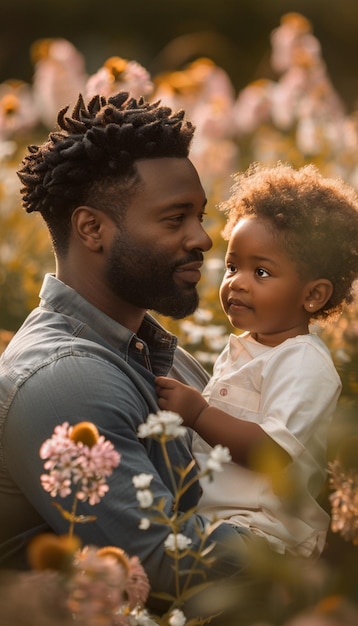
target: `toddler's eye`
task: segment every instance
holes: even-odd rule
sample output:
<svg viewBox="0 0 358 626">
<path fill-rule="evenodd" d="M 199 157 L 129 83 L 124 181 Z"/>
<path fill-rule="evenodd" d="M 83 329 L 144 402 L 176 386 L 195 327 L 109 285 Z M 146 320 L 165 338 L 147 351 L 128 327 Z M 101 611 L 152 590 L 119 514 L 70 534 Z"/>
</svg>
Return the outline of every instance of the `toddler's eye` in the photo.
<svg viewBox="0 0 358 626">
<path fill-rule="evenodd" d="M 257 268 L 256 271 L 257 276 L 259 276 L 261 278 L 269 277 L 270 275 L 268 271 L 263 268 Z"/>
<path fill-rule="evenodd" d="M 228 263 L 226 267 L 226 271 L 228 274 L 232 274 L 236 272 L 236 266 L 230 263 Z"/>
</svg>

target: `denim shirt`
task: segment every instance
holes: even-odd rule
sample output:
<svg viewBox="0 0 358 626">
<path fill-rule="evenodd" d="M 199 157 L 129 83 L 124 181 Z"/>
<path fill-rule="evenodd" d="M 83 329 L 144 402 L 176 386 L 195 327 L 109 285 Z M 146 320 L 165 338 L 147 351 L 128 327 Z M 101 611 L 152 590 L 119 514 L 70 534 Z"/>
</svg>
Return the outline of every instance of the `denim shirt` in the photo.
<svg viewBox="0 0 358 626">
<path fill-rule="evenodd" d="M 48 530 L 61 534 L 68 532 L 68 524 L 53 505 L 53 498 L 41 488 L 40 477 L 44 470 L 39 454 L 40 445 L 52 435 L 55 426 L 66 421 L 72 424 L 83 420 L 93 422 L 121 455 L 121 461 L 109 480 L 109 491 L 96 506 L 81 502 L 76 513 L 97 516 L 94 522 L 75 525 L 75 532 L 84 543 L 98 546 L 115 545 L 140 558 L 149 576 L 153 589 L 174 589 L 171 561 L 165 553 L 163 545 L 169 528 L 161 524 L 152 524 L 148 531 L 138 529 L 140 521 L 145 514 L 139 507 L 132 479 L 135 474 L 153 474 L 151 488 L 156 503 L 163 499 L 168 516 L 173 506 L 172 488 L 159 444 L 151 439 L 138 439 L 137 431 L 148 415 L 158 410 L 154 385 L 154 376 L 167 374 L 202 389 L 207 381 L 207 374 L 190 355 L 178 348 L 176 338 L 164 330 L 150 315 L 146 315 L 137 335 L 114 321 L 52 275 L 47 274 L 42 288 L 40 306 L 32 312 L 17 333 L 0 359 L 0 562 L 3 567 L 26 567 L 26 545 L 32 536 Z M 168 450 L 172 465 L 185 467 L 192 458 L 187 438 L 170 441 Z M 208 520 L 193 513 L 183 526 L 182 532 L 193 540 L 193 547 L 199 543 L 197 527 L 203 528 Z M 183 511 L 195 506 L 200 493 L 197 481 L 180 504 Z M 63 507 L 70 511 L 73 496 L 60 500 Z M 231 535 L 229 528 L 222 535 Z"/>
</svg>

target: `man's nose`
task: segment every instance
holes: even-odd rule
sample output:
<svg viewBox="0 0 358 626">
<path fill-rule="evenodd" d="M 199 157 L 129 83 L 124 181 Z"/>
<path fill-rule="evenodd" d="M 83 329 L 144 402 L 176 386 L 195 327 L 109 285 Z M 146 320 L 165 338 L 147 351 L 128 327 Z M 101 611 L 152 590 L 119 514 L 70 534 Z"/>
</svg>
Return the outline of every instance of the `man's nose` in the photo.
<svg viewBox="0 0 358 626">
<path fill-rule="evenodd" d="M 186 246 L 187 250 L 198 249 L 202 251 L 205 252 L 211 249 L 212 245 L 212 241 L 210 237 L 203 227 L 199 224 L 197 228 L 191 230 L 186 240 Z"/>
</svg>

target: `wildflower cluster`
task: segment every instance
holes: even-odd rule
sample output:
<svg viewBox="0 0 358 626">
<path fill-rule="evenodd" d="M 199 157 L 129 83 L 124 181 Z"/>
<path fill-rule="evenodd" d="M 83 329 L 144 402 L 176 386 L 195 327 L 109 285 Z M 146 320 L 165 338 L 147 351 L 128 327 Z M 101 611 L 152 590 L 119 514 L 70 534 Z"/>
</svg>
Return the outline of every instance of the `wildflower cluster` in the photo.
<svg viewBox="0 0 358 626">
<path fill-rule="evenodd" d="M 330 463 L 330 484 L 334 491 L 329 498 L 331 505 L 331 516 L 332 514 L 331 527 L 332 531 L 340 533 L 345 540 L 350 541 L 355 545 L 358 545 L 358 474 L 357 469 L 353 469 L 347 470 L 342 468 L 338 461 L 334 461 Z"/>
<path fill-rule="evenodd" d="M 172 558 L 177 578 L 177 593 L 164 617 L 151 616 L 145 607 L 150 588 L 147 576 L 137 557 L 128 557 L 121 548 L 110 546 L 99 549 L 93 546 L 86 546 L 81 550 L 79 540 L 73 534 L 73 527 L 76 522 L 88 522 L 94 520 L 94 516 L 76 516 L 75 512 L 77 500 L 88 501 L 90 505 L 96 505 L 109 489 L 106 480 L 120 461 L 120 456 L 109 441 L 100 436 L 95 425 L 89 422 L 81 422 L 72 427 L 66 422 L 56 427 L 52 436 L 41 445 L 40 454 L 47 472 L 41 476 L 41 485 L 51 496 L 68 497 L 74 490 L 74 505 L 70 514 L 57 503 L 57 507 L 65 518 L 70 521 L 70 532 L 66 535 L 57 537 L 51 533 L 38 536 L 29 546 L 29 559 L 33 569 L 44 570 L 49 568 L 66 574 L 66 594 L 63 602 L 79 624 L 89 626 L 154 626 L 158 624 L 165 626 L 178 626 L 202 624 L 203 620 L 187 620 L 181 607 L 186 597 L 195 593 L 191 585 L 192 572 L 181 572 L 180 561 L 188 553 L 192 554 L 194 562 L 208 562 L 208 549 L 204 547 L 213 527 L 209 525 L 201 538 L 201 546 L 197 554 L 191 552 L 192 540 L 181 532 L 183 520 L 177 507 L 180 498 L 193 482 L 205 475 L 222 470 L 222 463 L 231 461 L 228 449 L 218 446 L 214 448 L 207 467 L 200 475 L 185 481 L 192 467 L 176 469 L 180 480 L 175 479 L 166 447 L 168 442 L 185 434 L 186 430 L 179 415 L 168 410 L 149 415 L 146 422 L 139 426 L 138 438 L 153 438 L 160 442 L 167 468 L 172 478 L 175 505 L 171 517 L 166 516 L 163 504 L 154 502 L 154 497 L 150 487 L 154 475 L 143 473 L 133 476 L 132 482 L 136 492 L 139 508 L 146 512 L 139 525 L 139 530 L 149 530 L 153 520 L 168 526 L 168 534 L 164 544 L 167 554 Z"/>
<path fill-rule="evenodd" d="M 72 493 L 72 485 L 76 486 L 76 497 L 80 500 L 84 501 L 88 500 L 90 505 L 97 504 L 109 489 L 106 480 L 120 461 L 120 456 L 111 443 L 95 431 L 93 424 L 83 423 L 73 428 L 66 422 L 55 428 L 54 433 L 51 438 L 45 441 L 40 448 L 40 457 L 46 461 L 43 467 L 50 473 L 41 475 L 41 483 L 44 489 L 54 496 L 66 497 Z"/>
<path fill-rule="evenodd" d="M 0 590 L 1 611 L 9 623 L 17 623 L 22 607 L 30 606 L 37 626 L 43 626 L 42 617 L 51 605 L 50 622 L 52 626 L 108 626 L 204 626 L 215 617 L 187 617 L 185 601 L 206 589 L 205 602 L 219 602 L 225 611 L 226 602 L 235 608 L 233 614 L 225 619 L 225 626 L 255 626 L 260 623 L 270 626 L 304 626 L 309 623 L 325 626 L 335 623 L 350 626 L 358 620 L 358 609 L 350 599 L 332 593 L 332 574 L 323 562 L 301 568 L 296 560 L 292 563 L 263 544 L 252 545 L 250 555 L 252 582 L 228 588 L 207 583 L 193 584 L 193 572 L 199 562 L 210 568 L 210 535 L 216 524 L 208 525 L 204 531 L 199 531 L 199 547 L 194 552 L 191 539 L 183 533 L 183 518 L 176 505 L 192 481 L 221 470 L 223 464 L 231 461 L 229 451 L 219 445 L 213 449 L 207 465 L 195 478 L 188 478 L 191 468 L 175 468 L 176 475 L 173 510 L 167 515 L 163 502 L 155 502 L 151 489 L 153 475 L 144 473 L 133 476 L 132 483 L 137 492 L 138 506 L 146 512 L 140 523 L 140 529 L 150 531 L 151 522 L 162 523 L 168 530 L 164 547 L 177 577 L 176 592 L 165 615 L 152 615 L 145 607 L 150 591 L 148 578 L 137 557 L 130 557 L 116 545 L 99 548 L 89 545 L 81 547 L 78 538 L 72 534 L 57 536 L 51 533 L 40 535 L 30 543 L 29 558 L 32 571 L 5 580 Z M 99 478 L 108 475 L 120 459 L 98 434 L 94 425 L 87 422 L 72 428 L 66 423 L 56 427 L 54 435 L 41 446 L 41 454 L 50 473 L 56 473 L 51 486 L 42 478 L 43 487 L 52 495 L 70 494 L 72 481 L 78 491 L 83 476 L 87 478 L 96 469 Z M 351 439 L 341 450 L 337 460 L 330 465 L 331 487 L 336 489 L 331 498 L 333 510 L 332 528 L 356 545 L 358 512 L 356 495 L 358 486 L 356 452 L 358 439 Z M 165 452 L 168 440 L 183 433 L 182 419 L 176 414 L 164 410 L 148 416 L 147 422 L 140 427 L 138 436 L 152 438 L 160 442 L 169 471 L 174 471 Z M 194 561 L 191 570 L 182 569 L 182 558 L 189 553 Z M 21 590 L 24 600 L 16 604 L 14 596 Z M 162 594 L 153 594 L 169 600 L 164 589 Z"/>
<path fill-rule="evenodd" d="M 56 536 L 51 533 L 37 536 L 29 545 L 29 561 L 34 569 L 45 570 L 49 568 L 65 574 L 65 583 L 66 593 L 62 602 L 80 626 L 133 626 L 140 624 L 151 624 L 142 620 L 147 614 L 143 609 L 150 590 L 148 578 L 138 558 L 128 557 L 120 547 L 110 546 L 98 549 L 92 546 L 86 546 L 80 550 L 80 541 L 72 534 L 75 522 L 89 522 L 95 520 L 95 516 L 75 516 L 77 500 L 88 501 L 91 506 L 97 504 L 109 489 L 106 481 L 120 462 L 121 457 L 110 442 L 100 435 L 95 425 L 90 422 L 80 422 L 73 426 L 66 422 L 55 427 L 53 435 L 43 443 L 40 449 L 40 457 L 45 460 L 44 466 L 48 473 L 41 475 L 41 485 L 51 496 L 67 497 L 74 491 L 74 503 L 71 512 L 66 511 L 57 503 L 57 507 L 65 519 L 69 519 L 70 527 L 68 535 Z"/>
<path fill-rule="evenodd" d="M 72 575 L 68 587 L 69 591 L 67 603 L 72 613 L 80 618 L 84 624 L 94 624 L 98 619 L 98 624 L 106 624 L 106 618 L 111 626 L 124 626 L 129 624 L 132 611 L 134 612 L 132 616 L 140 613 L 148 597 L 150 588 L 147 576 L 137 557 L 128 557 L 121 549 L 111 546 L 99 549 L 87 546 L 75 556 Z"/>
<path fill-rule="evenodd" d="M 98 433 L 97 428 L 90 422 L 80 422 L 72 428 L 67 421 L 61 425 L 56 426 L 53 435 L 43 443 L 40 449 L 40 457 L 45 460 L 44 468 L 49 472 L 40 476 L 41 483 L 43 488 L 53 497 L 59 496 L 64 498 L 72 493 L 72 489 L 75 489 L 73 506 L 71 512 L 65 511 L 60 504 L 55 504 L 65 519 L 70 520 L 70 535 L 72 535 L 75 523 L 92 521 L 96 518 L 92 516 L 76 516 L 77 501 L 88 501 L 90 505 L 98 504 L 108 491 L 109 488 L 106 481 L 120 461 L 120 456 L 111 443 Z"/>
<path fill-rule="evenodd" d="M 150 485 L 153 477 L 151 474 L 141 474 L 133 477 L 133 483 L 137 490 L 137 497 L 140 507 L 146 510 L 146 517 L 141 518 L 140 529 L 148 530 L 153 521 L 165 525 L 169 531 L 164 543 L 167 555 L 173 560 L 173 566 L 176 576 L 176 595 L 171 598 L 172 602 L 171 606 L 164 617 L 164 623 L 170 626 L 182 626 L 187 623 L 193 626 L 204 623 L 204 618 L 187 622 L 185 615 L 181 609 L 187 597 L 195 596 L 195 587 L 190 583 L 197 563 L 203 563 L 210 566 L 210 548 L 206 544 L 216 524 L 208 524 L 203 534 L 198 530 L 200 539 L 199 548 L 194 552 L 192 548 L 192 539 L 182 532 L 182 527 L 186 519 L 179 511 L 178 504 L 181 498 L 194 482 L 208 475 L 212 477 L 214 472 L 221 471 L 223 464 L 231 461 L 231 456 L 228 449 L 220 445 L 215 446 L 212 450 L 206 466 L 193 478 L 187 479 L 193 464 L 185 468 L 174 468 L 178 476 L 175 476 L 167 451 L 167 444 L 172 438 L 183 436 L 186 431 L 182 418 L 176 413 L 164 410 L 154 414 L 150 414 L 145 423 L 140 425 L 138 432 L 138 438 L 152 438 L 160 443 L 173 488 L 174 498 L 173 510 L 170 516 L 165 512 L 163 502 L 154 502 L 154 497 L 150 489 Z M 191 571 L 181 571 L 181 560 L 189 553 L 193 559 L 193 566 Z M 167 600 L 170 595 L 166 594 Z"/>
<path fill-rule="evenodd" d="M 329 463 L 329 476 L 330 487 L 333 491 L 329 497 L 331 508 L 331 530 L 340 534 L 345 540 L 353 543 L 353 545 L 358 546 L 358 458 L 357 454 L 358 448 L 358 437 L 353 437 L 342 444 L 338 452 L 335 460 Z"/>
</svg>

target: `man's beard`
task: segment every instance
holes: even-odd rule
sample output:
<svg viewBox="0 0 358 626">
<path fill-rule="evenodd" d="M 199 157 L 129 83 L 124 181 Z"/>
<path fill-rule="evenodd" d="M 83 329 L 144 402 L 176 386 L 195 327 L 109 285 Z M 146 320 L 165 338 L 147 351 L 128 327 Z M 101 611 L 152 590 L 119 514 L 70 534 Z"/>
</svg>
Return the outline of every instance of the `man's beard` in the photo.
<svg viewBox="0 0 358 626">
<path fill-rule="evenodd" d="M 155 250 L 155 242 L 151 249 L 140 249 L 139 245 L 132 242 L 119 231 L 116 236 L 112 248 L 111 255 L 108 259 L 106 277 L 111 288 L 120 298 L 137 307 L 150 310 L 175 319 L 180 319 L 193 313 L 200 303 L 195 284 L 188 285 L 181 288 L 177 285 L 174 279 L 175 271 L 178 266 L 203 259 L 203 255 L 199 250 L 195 250 L 188 254 L 186 258 L 174 264 L 169 262 L 162 253 Z"/>
</svg>

